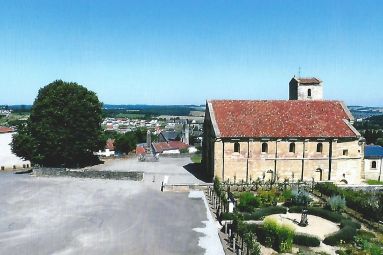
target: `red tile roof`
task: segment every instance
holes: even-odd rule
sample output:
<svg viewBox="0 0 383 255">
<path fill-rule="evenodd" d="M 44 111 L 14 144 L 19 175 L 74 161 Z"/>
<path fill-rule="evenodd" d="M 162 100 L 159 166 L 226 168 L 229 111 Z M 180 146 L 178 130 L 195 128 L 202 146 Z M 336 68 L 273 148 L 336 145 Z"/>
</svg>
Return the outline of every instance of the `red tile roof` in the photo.
<svg viewBox="0 0 383 255">
<path fill-rule="evenodd" d="M 8 133 L 13 132 L 15 131 L 11 128 L 0 126 L 0 133 Z"/>
<path fill-rule="evenodd" d="M 156 153 L 162 153 L 163 151 L 170 150 L 175 150 L 179 149 L 179 150 L 188 148 L 190 146 L 180 141 L 170 141 L 168 142 L 164 142 L 154 143 L 152 144 Z"/>
<path fill-rule="evenodd" d="M 137 146 L 136 149 L 136 154 L 138 155 L 142 155 L 146 154 L 146 152 L 145 148 L 141 146 Z"/>
<path fill-rule="evenodd" d="M 110 151 L 114 151 L 115 147 L 115 145 L 114 147 L 115 139 L 111 139 L 109 138 L 106 142 L 105 149 L 109 149 Z"/>
<path fill-rule="evenodd" d="M 320 84 L 322 81 L 314 77 L 303 77 L 299 78 L 294 78 L 301 84 Z"/>
<path fill-rule="evenodd" d="M 211 117 L 217 137 L 243 137 L 266 138 L 326 138 L 357 137 L 360 135 L 346 120 L 352 119 L 352 116 L 340 101 L 301 101 L 297 100 L 285 101 L 268 100 L 262 101 L 230 100 L 215 100 L 208 101 L 208 105 Z"/>
</svg>

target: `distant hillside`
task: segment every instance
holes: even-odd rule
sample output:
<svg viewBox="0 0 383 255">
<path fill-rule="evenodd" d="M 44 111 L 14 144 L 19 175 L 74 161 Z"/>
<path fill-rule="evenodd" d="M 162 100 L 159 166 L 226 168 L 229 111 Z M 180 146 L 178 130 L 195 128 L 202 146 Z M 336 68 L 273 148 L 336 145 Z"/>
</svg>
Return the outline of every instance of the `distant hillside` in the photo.
<svg viewBox="0 0 383 255">
<path fill-rule="evenodd" d="M 348 106 L 348 107 L 353 115 L 356 119 L 364 119 L 372 116 L 383 115 L 383 107 L 377 107 L 359 106 Z"/>
<path fill-rule="evenodd" d="M 192 111 L 205 111 L 205 105 L 147 105 L 143 104 L 131 105 L 124 105 L 104 104 L 104 110 L 108 112 L 125 113 L 130 113 L 135 112 L 140 114 L 149 115 L 170 115 L 185 116 L 189 116 Z M 356 119 L 364 119 L 373 116 L 379 115 L 383 115 L 383 107 L 356 106 L 348 106 L 351 112 Z M 25 112 L 30 111 L 32 105 L 0 105 L 0 109 L 9 109 L 18 112 Z"/>
</svg>

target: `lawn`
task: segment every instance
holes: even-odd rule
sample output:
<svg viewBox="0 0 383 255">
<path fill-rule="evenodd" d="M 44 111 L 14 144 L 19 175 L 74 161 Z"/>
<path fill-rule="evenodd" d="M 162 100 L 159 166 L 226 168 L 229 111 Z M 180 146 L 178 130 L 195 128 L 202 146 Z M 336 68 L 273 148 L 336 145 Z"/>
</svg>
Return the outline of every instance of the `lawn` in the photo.
<svg viewBox="0 0 383 255">
<path fill-rule="evenodd" d="M 383 181 L 371 180 L 369 180 L 366 182 L 370 185 L 383 185 Z"/>
<path fill-rule="evenodd" d="M 195 154 L 191 156 L 191 159 L 193 163 L 201 163 L 202 157 L 202 155 L 200 154 Z"/>
</svg>

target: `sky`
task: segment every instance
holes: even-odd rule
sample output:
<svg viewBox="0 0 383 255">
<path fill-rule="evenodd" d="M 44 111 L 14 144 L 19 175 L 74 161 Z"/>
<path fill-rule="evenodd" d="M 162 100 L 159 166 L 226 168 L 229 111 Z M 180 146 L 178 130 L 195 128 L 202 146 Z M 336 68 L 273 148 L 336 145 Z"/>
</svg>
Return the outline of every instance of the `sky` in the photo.
<svg viewBox="0 0 383 255">
<path fill-rule="evenodd" d="M 294 75 L 307 76 L 314 76 L 323 80 L 325 99 L 343 100 L 350 105 L 383 106 L 382 80 L 383 64 L 383 1 L 323 0 L 319 1 L 301 0 L 240 1 L 174 0 L 103 1 L 93 0 L 35 0 L 31 1 L 5 0 L 0 3 L 0 104 L 32 104 L 40 88 L 57 79 L 76 82 L 97 93 L 102 102 L 110 104 L 203 104 L 208 99 L 288 99 L 288 83 Z"/>
</svg>

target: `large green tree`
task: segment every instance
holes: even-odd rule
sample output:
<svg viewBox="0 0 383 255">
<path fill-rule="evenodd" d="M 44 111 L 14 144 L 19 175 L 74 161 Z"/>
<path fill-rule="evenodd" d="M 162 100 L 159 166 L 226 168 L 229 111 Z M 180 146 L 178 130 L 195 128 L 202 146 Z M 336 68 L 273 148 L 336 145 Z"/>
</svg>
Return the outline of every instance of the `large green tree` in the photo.
<svg viewBox="0 0 383 255">
<path fill-rule="evenodd" d="M 63 166 L 70 167 L 84 166 L 94 163 L 96 159 L 93 154 L 93 151 L 97 151 L 100 146 L 101 123 L 102 119 L 102 105 L 99 101 L 95 93 L 76 83 L 69 83 L 61 80 L 57 80 L 40 89 L 32 107 L 30 117 L 25 125 L 19 127 L 18 132 L 13 138 L 12 149 L 15 154 L 30 161 L 34 164 L 53 167 Z"/>
</svg>

